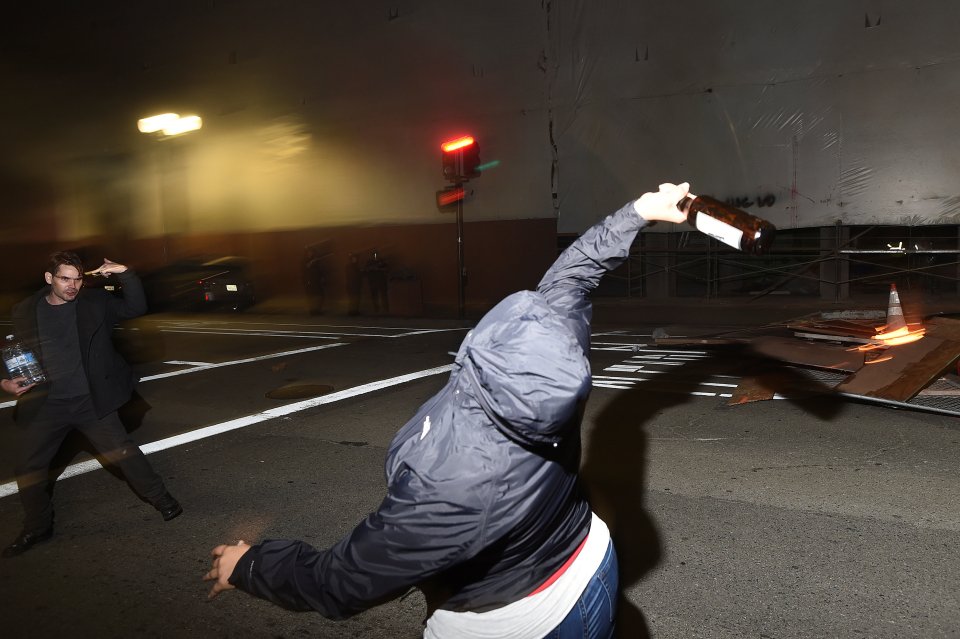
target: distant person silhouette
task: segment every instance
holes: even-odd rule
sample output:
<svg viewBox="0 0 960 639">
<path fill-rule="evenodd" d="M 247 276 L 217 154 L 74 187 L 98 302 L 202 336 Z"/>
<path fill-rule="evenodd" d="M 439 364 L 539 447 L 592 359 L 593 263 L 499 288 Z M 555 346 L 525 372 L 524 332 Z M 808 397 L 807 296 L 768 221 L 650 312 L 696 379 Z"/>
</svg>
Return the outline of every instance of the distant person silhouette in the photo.
<svg viewBox="0 0 960 639">
<path fill-rule="evenodd" d="M 354 253 L 349 253 L 345 270 L 345 280 L 348 308 L 348 314 L 352 316 L 358 315 L 360 311 L 360 306 L 362 286 L 362 274 L 358 256 Z"/>
<path fill-rule="evenodd" d="M 310 315 L 318 315 L 324 312 L 327 267 L 326 262 L 326 256 L 329 251 L 325 242 L 306 247 L 303 260 L 303 279 L 305 292 L 308 300 L 308 311 Z"/>
<path fill-rule="evenodd" d="M 367 262 L 363 270 L 367 278 L 372 301 L 373 313 L 376 315 L 386 314 L 389 312 L 387 282 L 387 264 L 379 255 L 375 248 L 371 257 Z"/>
</svg>

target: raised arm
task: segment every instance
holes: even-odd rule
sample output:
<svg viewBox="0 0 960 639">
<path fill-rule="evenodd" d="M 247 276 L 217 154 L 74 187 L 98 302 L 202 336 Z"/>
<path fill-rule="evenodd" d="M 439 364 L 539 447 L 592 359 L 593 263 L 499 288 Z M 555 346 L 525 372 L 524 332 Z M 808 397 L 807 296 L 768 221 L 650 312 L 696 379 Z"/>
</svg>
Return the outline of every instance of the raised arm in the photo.
<svg viewBox="0 0 960 639">
<path fill-rule="evenodd" d="M 138 276 L 125 265 L 117 263 L 105 258 L 101 266 L 87 273 L 104 276 L 114 275 L 119 279 L 122 289 L 122 298 L 110 298 L 110 308 L 114 321 L 119 321 L 136 318 L 144 314 L 147 309 L 146 299 L 142 284 Z"/>
<path fill-rule="evenodd" d="M 604 274 L 620 265 L 628 256 L 630 246 L 639 230 L 652 221 L 684 222 L 687 218 L 677 207 L 677 203 L 685 197 L 690 185 L 684 184 L 662 184 L 657 192 L 646 193 L 637 200 L 628 204 L 589 229 L 559 256 L 538 285 L 537 290 L 557 312 L 571 320 L 578 335 L 585 331 L 590 321 L 590 303 L 587 295 L 596 287 Z M 586 349 L 585 335 L 580 341 Z"/>
</svg>

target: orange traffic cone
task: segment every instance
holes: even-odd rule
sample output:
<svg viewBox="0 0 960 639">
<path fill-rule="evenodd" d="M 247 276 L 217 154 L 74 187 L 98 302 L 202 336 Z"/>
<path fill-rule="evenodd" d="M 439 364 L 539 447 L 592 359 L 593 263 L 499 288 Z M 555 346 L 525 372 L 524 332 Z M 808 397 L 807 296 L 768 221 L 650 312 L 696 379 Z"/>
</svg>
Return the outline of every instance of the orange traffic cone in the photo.
<svg viewBox="0 0 960 639">
<path fill-rule="evenodd" d="M 895 283 L 891 283 L 886 321 L 886 325 L 882 332 L 888 334 L 901 329 L 906 329 L 906 324 L 899 296 Z"/>
</svg>

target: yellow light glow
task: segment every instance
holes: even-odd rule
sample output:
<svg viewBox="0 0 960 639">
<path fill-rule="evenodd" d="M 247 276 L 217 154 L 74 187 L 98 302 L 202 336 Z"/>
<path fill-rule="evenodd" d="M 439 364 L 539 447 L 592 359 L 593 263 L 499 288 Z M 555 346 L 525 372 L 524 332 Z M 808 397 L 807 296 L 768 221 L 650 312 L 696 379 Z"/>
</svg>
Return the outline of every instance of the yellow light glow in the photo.
<svg viewBox="0 0 960 639">
<path fill-rule="evenodd" d="M 179 114 L 173 113 L 166 113 L 152 116 L 138 120 L 138 130 L 143 133 L 154 133 L 162 130 L 180 118 Z"/>
<path fill-rule="evenodd" d="M 169 123 L 161 129 L 165 136 L 173 136 L 200 129 L 202 126 L 202 119 L 196 115 L 190 115 L 181 117 Z"/>
</svg>

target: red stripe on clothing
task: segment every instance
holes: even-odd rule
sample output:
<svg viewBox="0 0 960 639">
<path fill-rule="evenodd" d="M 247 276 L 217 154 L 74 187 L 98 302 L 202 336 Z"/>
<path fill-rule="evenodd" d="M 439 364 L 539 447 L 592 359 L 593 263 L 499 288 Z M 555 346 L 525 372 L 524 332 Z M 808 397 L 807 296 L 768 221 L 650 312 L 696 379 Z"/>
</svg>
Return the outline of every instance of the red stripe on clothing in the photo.
<svg viewBox="0 0 960 639">
<path fill-rule="evenodd" d="M 585 545 L 589 533 L 564 564 L 541 585 L 527 596 L 532 596 L 544 590 L 553 584 L 572 564 Z"/>
</svg>

